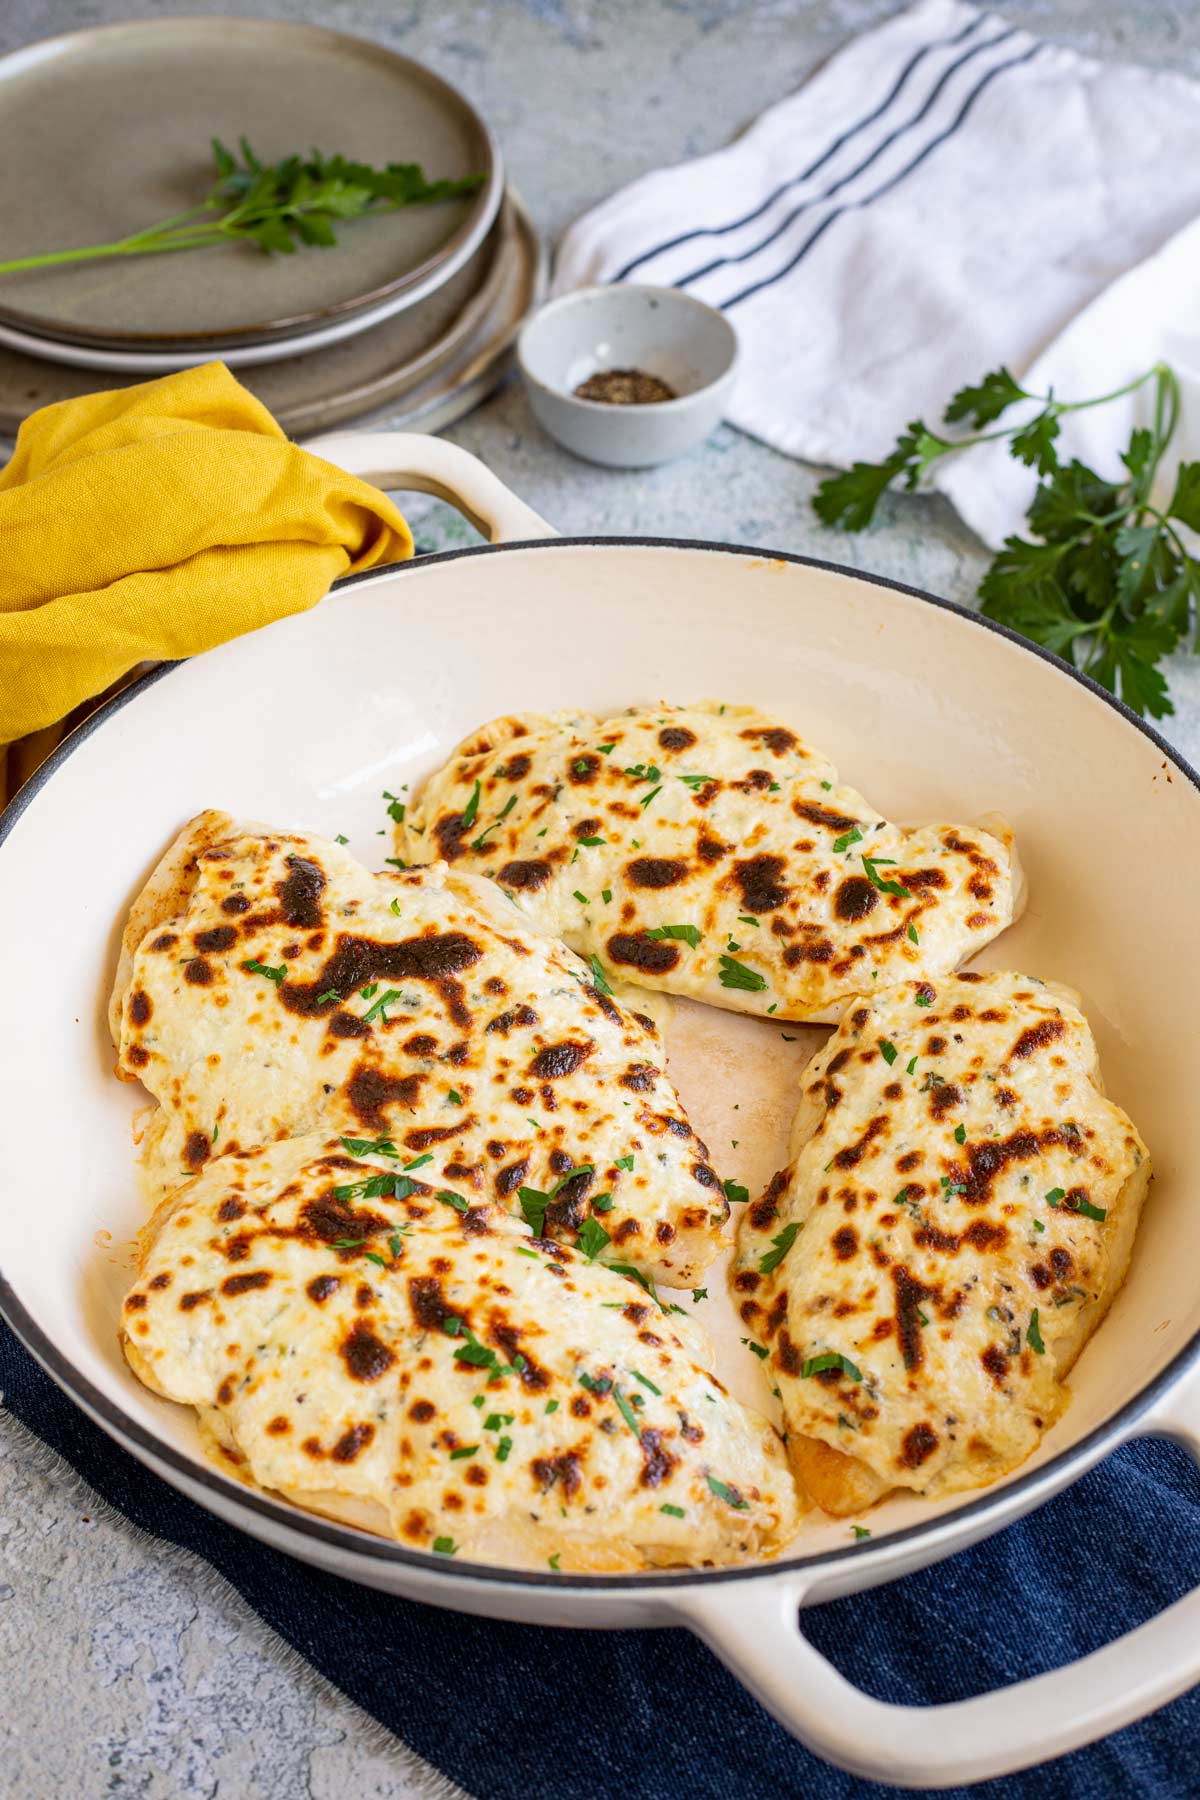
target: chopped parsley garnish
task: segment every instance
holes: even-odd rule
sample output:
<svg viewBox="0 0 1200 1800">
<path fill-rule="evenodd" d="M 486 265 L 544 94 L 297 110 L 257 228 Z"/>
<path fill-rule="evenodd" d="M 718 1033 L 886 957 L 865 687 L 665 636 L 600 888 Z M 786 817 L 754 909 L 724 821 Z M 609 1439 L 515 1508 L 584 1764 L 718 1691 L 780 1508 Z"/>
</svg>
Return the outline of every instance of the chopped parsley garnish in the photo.
<svg viewBox="0 0 1200 1800">
<path fill-rule="evenodd" d="M 722 1500 L 735 1509 L 744 1510 L 748 1508 L 748 1503 L 738 1490 L 708 1474 L 706 1478 L 709 1489 L 716 1497 Z"/>
<path fill-rule="evenodd" d="M 914 924 L 910 922 L 907 927 L 907 935 L 910 941 L 916 945 L 920 944 L 920 936 Z"/>
<path fill-rule="evenodd" d="M 767 981 L 761 973 L 736 960 L 728 954 L 722 954 L 719 959 L 719 983 L 727 989 L 757 992 L 767 989 Z"/>
<path fill-rule="evenodd" d="M 1041 1355 L 1045 1353 L 1045 1346 L 1041 1335 L 1039 1321 L 1039 1310 L 1035 1307 L 1031 1313 L 1029 1324 L 1026 1335 L 1030 1347 L 1037 1354 Z"/>
<path fill-rule="evenodd" d="M 1039 1233 L 1044 1233 L 1045 1229 L 1045 1226 L 1043 1221 L 1035 1219 L 1033 1222 L 1033 1229 Z"/>
<path fill-rule="evenodd" d="M 405 1224 L 389 1236 L 389 1249 L 394 1260 L 399 1260 L 402 1254 L 403 1248 L 401 1240 L 402 1235 L 407 1235 L 411 1228 Z"/>
<path fill-rule="evenodd" d="M 830 1351 L 821 1353 L 805 1360 L 801 1372 L 803 1378 L 811 1377 L 828 1370 L 838 1369 L 854 1382 L 861 1382 L 863 1378 L 861 1372 L 852 1361 L 840 1353 Z"/>
<path fill-rule="evenodd" d="M 770 1273 L 777 1267 L 791 1248 L 800 1229 L 800 1222 L 792 1222 L 785 1226 L 781 1232 L 772 1239 L 773 1249 L 767 1252 L 760 1258 L 759 1267 L 760 1273 Z"/>
<path fill-rule="evenodd" d="M 474 1456 L 478 1451 L 480 1446 L 477 1444 L 458 1448 L 450 1452 L 450 1460 L 461 1460 Z"/>
<path fill-rule="evenodd" d="M 545 1415 L 549 1416 L 558 1409 L 559 1403 L 557 1399 L 552 1399 L 547 1402 L 545 1409 Z"/>
<path fill-rule="evenodd" d="M 612 750 L 616 747 L 615 741 L 597 745 L 598 753 L 606 755 L 610 754 Z"/>
<path fill-rule="evenodd" d="M 934 997 L 932 993 L 927 992 L 917 991 L 914 996 L 914 1002 L 919 1007 L 926 1008 L 931 1005 Z"/>
<path fill-rule="evenodd" d="M 402 999 L 402 994 L 399 990 L 387 989 L 363 1016 L 363 1024 L 370 1023 L 378 1016 L 386 1023 L 386 1009 L 389 1005 L 393 1005 Z"/>
<path fill-rule="evenodd" d="M 661 1389 L 657 1386 L 640 1372 L 632 1369 L 632 1373 L 637 1381 L 657 1396 L 661 1396 Z"/>
<path fill-rule="evenodd" d="M 879 1039 L 879 1049 L 889 1067 L 895 1063 L 898 1053 L 894 1044 L 886 1039 Z"/>
<path fill-rule="evenodd" d="M 638 764 L 625 768 L 624 773 L 638 782 L 656 783 L 660 781 L 661 772 L 657 765 L 651 764 Z"/>
<path fill-rule="evenodd" d="M 395 823 L 403 823 L 405 818 L 405 805 L 397 797 L 384 789 L 382 796 L 389 804 L 387 810 L 389 816 Z"/>
<path fill-rule="evenodd" d="M 826 780 L 822 780 L 820 784 L 824 791 L 832 791 L 833 784 Z"/>
<path fill-rule="evenodd" d="M 365 1259 L 385 1269 L 389 1266 L 385 1259 L 376 1253 L 371 1251 L 364 1252 Z"/>
<path fill-rule="evenodd" d="M 895 866 L 895 859 L 887 858 L 873 858 L 863 855 L 861 859 L 867 879 L 878 891 L 902 898 L 912 898 L 912 892 L 899 883 L 881 878 L 877 872 L 880 866 Z"/>
<path fill-rule="evenodd" d="M 588 897 L 584 895 L 578 890 L 574 890 L 573 896 L 576 901 L 585 906 L 590 904 Z"/>
<path fill-rule="evenodd" d="M 454 1542 L 451 1536 L 439 1536 L 434 1539 L 432 1548 L 435 1553 L 446 1555 L 455 1555 L 459 1547 Z"/>
<path fill-rule="evenodd" d="M 613 1397 L 619 1411 L 632 1433 L 640 1440 L 641 1430 L 635 1413 L 628 1398 L 623 1394 L 619 1386 L 613 1386 Z"/>
<path fill-rule="evenodd" d="M 358 1157 L 370 1154 L 377 1154 L 396 1158 L 399 1154 L 394 1143 L 390 1138 L 382 1137 L 374 1139 L 343 1137 L 338 1140 L 351 1155 Z"/>
<path fill-rule="evenodd" d="M 756 1342 L 744 1336 L 740 1341 L 750 1352 L 761 1359 L 766 1360 L 769 1354 L 768 1350 Z"/>
<path fill-rule="evenodd" d="M 611 1192 L 604 1192 L 594 1197 L 591 1202 L 593 1213 L 604 1213 L 612 1210 L 614 1203 Z"/>
<path fill-rule="evenodd" d="M 1065 1198 L 1065 1190 L 1059 1187 L 1048 1190 L 1044 1197 L 1047 1203 L 1053 1208 L 1057 1208 L 1058 1204 Z"/>
<path fill-rule="evenodd" d="M 370 1000 L 378 991 L 379 983 L 375 982 L 363 987 L 359 991 L 359 997 Z"/>
<path fill-rule="evenodd" d="M 441 1202 L 464 1214 L 469 1210 L 468 1202 L 460 1196 L 448 1190 L 441 1190 L 436 1192 L 434 1197 Z"/>
<path fill-rule="evenodd" d="M 660 1512 L 676 1518 L 682 1518 L 686 1516 L 684 1509 L 671 1503 L 662 1503 L 659 1508 Z"/>
<path fill-rule="evenodd" d="M 478 811 L 481 794 L 481 782 L 477 779 L 474 784 L 472 793 L 461 816 L 461 824 L 464 829 L 469 828 L 475 821 Z"/>
<path fill-rule="evenodd" d="M 449 1089 L 447 1095 L 447 1102 L 454 1105 L 462 1105 L 463 1103 L 461 1094 L 455 1089 Z"/>
<path fill-rule="evenodd" d="M 634 1158 L 632 1153 L 624 1157 L 616 1159 L 614 1167 L 632 1173 L 634 1166 Z"/>
<path fill-rule="evenodd" d="M 583 1370 L 578 1377 L 580 1384 L 588 1391 L 598 1397 L 604 1398 L 612 1388 L 612 1380 L 608 1377 L 595 1378 Z"/>
<path fill-rule="evenodd" d="M 278 987 L 286 980 L 287 972 L 286 963 L 273 968 L 253 959 L 242 962 L 242 967 L 244 971 L 263 976 Z"/>
<path fill-rule="evenodd" d="M 685 942 L 693 949 L 697 948 L 703 934 L 693 924 L 674 924 L 645 929 L 642 935 L 648 939 L 655 940 L 670 939 Z"/>
<path fill-rule="evenodd" d="M 682 775 L 677 778 L 694 790 L 715 781 L 717 778 L 708 775 L 699 774 L 695 775 Z"/>
<path fill-rule="evenodd" d="M 512 793 L 494 821 L 488 825 L 470 845 L 472 851 L 482 851 L 486 846 L 486 840 L 499 826 L 516 804 L 517 795 Z"/>
<path fill-rule="evenodd" d="M 585 1219 L 578 1232 L 578 1243 L 588 1260 L 594 1260 L 611 1242 L 610 1236 L 594 1217 Z"/>
<path fill-rule="evenodd" d="M 960 1123 L 956 1128 L 954 1134 L 955 1141 L 960 1145 L 964 1145 L 966 1138 L 966 1130 L 965 1125 Z"/>
<path fill-rule="evenodd" d="M 761 928 L 761 921 L 753 916 L 747 915 L 738 915 L 738 922 L 753 928 Z"/>
<path fill-rule="evenodd" d="M 910 1060 L 906 1067 L 906 1073 L 911 1077 L 915 1072 L 918 1060 L 917 1056 L 913 1056 Z"/>
<path fill-rule="evenodd" d="M 863 835 L 856 825 L 833 842 L 832 849 L 835 854 L 841 854 L 850 849 L 854 844 L 862 841 Z"/>
<path fill-rule="evenodd" d="M 548 1565 L 550 1569 L 556 1572 L 560 1572 L 560 1564 L 561 1552 L 556 1552 L 548 1558 Z"/>
<path fill-rule="evenodd" d="M 1085 1194 L 1073 1200 L 1068 1197 L 1068 1204 L 1063 1207 L 1064 1211 L 1081 1215 L 1100 1222 L 1104 1221 L 1107 1216 L 1107 1209 L 1098 1208 L 1087 1199 Z"/>
<path fill-rule="evenodd" d="M 856 1539 L 869 1539 L 872 1535 L 870 1530 L 857 1524 L 853 1524 L 851 1529 Z"/>
<path fill-rule="evenodd" d="M 606 905 L 611 903 L 612 897 L 612 891 L 608 888 L 604 888 L 602 891 L 602 900 Z"/>
<path fill-rule="evenodd" d="M 594 835 L 580 838 L 577 842 L 583 847 L 598 847 L 606 844 L 607 840 L 600 836 Z"/>
<path fill-rule="evenodd" d="M 708 1298 L 708 1292 L 707 1288 L 694 1288 L 692 1291 L 693 1304 L 697 1304 L 701 1301 Z"/>
<path fill-rule="evenodd" d="M 495 1459 L 499 1462 L 506 1462 L 512 1447 L 512 1438 L 506 1435 L 500 1438 L 494 1448 Z"/>
<path fill-rule="evenodd" d="M 653 800 L 662 790 L 661 784 L 656 786 L 646 795 L 639 798 L 638 804 L 645 810 Z"/>
<path fill-rule="evenodd" d="M 731 1204 L 745 1203 L 749 1197 L 749 1190 L 732 1179 L 728 1179 L 722 1184 L 727 1201 Z"/>
<path fill-rule="evenodd" d="M 328 1002 L 340 1002 L 341 996 L 339 992 L 331 989 L 326 991 L 317 997 L 315 1005 L 322 1005 Z"/>
<path fill-rule="evenodd" d="M 335 838 L 335 842 L 340 845 L 347 845 L 349 842 L 349 838 L 339 833 Z"/>
<path fill-rule="evenodd" d="M 594 1174 L 594 1165 L 582 1164 L 567 1170 L 546 1192 L 523 1186 L 519 1188 L 518 1195 L 524 1217 L 533 1229 L 535 1236 L 543 1236 L 545 1208 L 570 1181 L 581 1174 Z"/>
<path fill-rule="evenodd" d="M 412 1171 L 429 1163 L 433 1160 L 431 1153 L 426 1152 L 420 1155 L 415 1158 L 410 1160 L 403 1165 L 406 1172 Z"/>
<path fill-rule="evenodd" d="M 942 1176 L 939 1181 L 943 1192 L 943 1197 L 960 1194 L 966 1191 L 965 1184 L 956 1183 L 946 1176 Z"/>
<path fill-rule="evenodd" d="M 593 984 L 599 993 L 611 997 L 612 991 L 605 975 L 603 968 L 595 954 L 589 956 L 589 961 L 593 977 Z"/>
</svg>

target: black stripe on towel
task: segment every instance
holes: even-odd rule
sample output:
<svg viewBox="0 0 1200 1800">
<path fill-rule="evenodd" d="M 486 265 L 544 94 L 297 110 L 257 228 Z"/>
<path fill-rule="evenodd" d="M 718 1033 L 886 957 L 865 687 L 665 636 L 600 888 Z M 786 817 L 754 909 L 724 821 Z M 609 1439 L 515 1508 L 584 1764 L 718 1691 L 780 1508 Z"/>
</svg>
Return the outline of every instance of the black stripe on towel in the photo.
<svg viewBox="0 0 1200 1800">
<path fill-rule="evenodd" d="M 938 49 L 955 47 L 976 31 L 985 20 L 986 15 L 980 14 L 953 36 L 928 43 L 915 52 L 899 75 L 887 96 L 872 112 L 842 132 L 819 157 L 800 173 L 787 179 L 754 210 L 725 225 L 696 228 L 639 253 L 610 279 L 615 282 L 627 279 L 632 271 L 660 254 L 700 237 L 724 235 L 756 220 L 792 187 L 811 178 L 846 144 L 885 115 L 901 92 L 912 74 L 924 59 Z"/>
<path fill-rule="evenodd" d="M 673 285 L 684 289 L 720 267 L 731 266 L 750 260 L 781 237 L 795 221 L 832 198 L 875 163 L 888 149 L 924 122 L 951 79 L 964 65 L 982 53 L 1004 43 L 1016 35 L 1016 29 L 1010 27 L 967 51 L 945 70 L 918 111 L 902 125 L 898 126 L 855 168 L 818 195 L 796 207 L 770 234 L 746 251 L 730 257 L 719 257 L 679 278 Z"/>
<path fill-rule="evenodd" d="M 1023 54 L 989 70 L 966 98 L 952 123 L 936 137 L 904 168 L 864 199 L 839 207 L 823 221 L 788 262 L 775 273 L 751 285 L 719 304 L 721 310 L 727 310 L 775 284 L 791 273 L 830 226 L 839 218 L 852 211 L 862 210 L 892 190 L 956 133 L 979 97 L 996 77 L 1029 61 L 1041 51 L 1044 46 L 1040 41 Z"/>
</svg>

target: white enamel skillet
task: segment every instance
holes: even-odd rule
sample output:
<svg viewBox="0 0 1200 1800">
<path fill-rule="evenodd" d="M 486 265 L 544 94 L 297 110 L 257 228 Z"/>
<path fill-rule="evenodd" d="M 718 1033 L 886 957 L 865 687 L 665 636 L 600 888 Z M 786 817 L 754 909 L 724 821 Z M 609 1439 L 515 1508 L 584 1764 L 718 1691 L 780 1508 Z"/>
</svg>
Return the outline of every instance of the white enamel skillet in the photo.
<svg viewBox="0 0 1200 1800">
<path fill-rule="evenodd" d="M 432 1604 L 530 1623 L 594 1627 L 682 1624 L 697 1632 L 779 1719 L 816 1752 L 862 1776 L 925 1789 L 978 1780 L 1053 1757 L 1130 1722 L 1200 1680 L 1200 1589 L 1127 1637 L 1072 1666 L 964 1703 L 917 1709 L 884 1704 L 854 1689 L 807 1642 L 798 1625 L 802 1607 L 878 1584 L 943 1558 L 1024 1515 L 1128 1439 L 1153 1432 L 1178 1437 L 1200 1459 L 1200 1186 L 1194 1165 L 1194 1032 L 1200 1009 L 1193 898 L 1200 887 L 1200 781 L 1153 732 L 1066 665 L 961 609 L 876 578 L 736 547 L 648 540 L 562 540 L 466 452 L 432 438 L 360 434 L 321 440 L 319 453 L 388 487 L 432 491 L 452 501 L 492 542 L 345 581 L 317 609 L 144 677 L 68 740 L 0 820 L 0 983 L 9 1027 L 0 1035 L 0 1309 L 33 1354 L 89 1415 L 152 1470 L 222 1518 L 283 1551 L 341 1576 Z M 1156 1177 L 1126 1288 L 1074 1372 L 1072 1404 L 1034 1459 L 994 1489 L 950 1503 L 889 1500 L 870 1519 L 870 1540 L 816 1514 L 779 1563 L 733 1571 L 592 1577 L 451 1562 L 326 1522 L 237 1485 L 200 1458 L 191 1418 L 138 1386 L 119 1355 L 115 1327 L 140 1213 L 131 1178 L 130 1118 L 141 1096 L 113 1080 L 102 1012 L 122 916 L 152 863 L 186 817 L 205 806 L 346 836 L 368 861 L 388 855 L 381 791 L 417 781 L 473 726 L 499 713 L 716 695 L 773 711 L 827 751 L 890 817 L 964 819 L 995 809 L 1013 821 L 1031 886 L 1028 912 L 984 959 L 1075 986 L 1098 1034 L 1108 1089 L 1134 1116 L 1154 1155 Z M 814 1033 L 794 1034 L 681 1003 L 670 1031 L 673 1072 L 720 1168 L 753 1186 L 781 1159 L 788 1100 Z M 722 1372 L 747 1398 L 761 1399 L 717 1273 L 703 1317 L 718 1337 Z"/>
</svg>

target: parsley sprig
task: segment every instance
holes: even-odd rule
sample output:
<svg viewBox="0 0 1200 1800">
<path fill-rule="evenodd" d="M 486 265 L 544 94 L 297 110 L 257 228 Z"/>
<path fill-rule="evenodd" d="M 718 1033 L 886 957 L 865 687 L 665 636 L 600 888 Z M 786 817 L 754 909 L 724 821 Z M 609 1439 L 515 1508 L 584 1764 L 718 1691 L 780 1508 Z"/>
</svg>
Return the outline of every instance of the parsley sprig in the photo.
<svg viewBox="0 0 1200 1800">
<path fill-rule="evenodd" d="M 217 138 L 210 140 L 217 178 L 204 199 L 195 206 L 112 242 L 38 254 L 0 262 L 0 274 L 61 263 L 187 250 L 227 242 L 253 243 L 266 253 L 293 253 L 299 246 L 334 247 L 337 242 L 335 224 L 408 206 L 461 198 L 475 192 L 484 180 L 481 174 L 457 180 L 428 180 L 419 164 L 389 163 L 382 168 L 313 150 L 305 157 L 295 153 L 272 164 L 261 163 L 244 135 L 239 140 L 240 159 Z"/>
<path fill-rule="evenodd" d="M 1138 714 L 1161 718 L 1174 712 L 1158 663 L 1181 644 L 1193 648 L 1200 600 L 1200 563 L 1187 549 L 1178 527 L 1200 530 L 1200 462 L 1181 464 L 1170 499 L 1162 507 L 1150 499 L 1160 466 L 1174 434 L 1180 413 L 1179 384 L 1170 366 L 1160 363 L 1120 388 L 1090 399 L 1071 401 L 1029 392 L 1003 367 L 955 394 L 943 414 L 943 425 L 975 427 L 971 435 L 946 436 L 915 420 L 882 463 L 858 463 L 819 485 L 813 506 L 824 523 L 855 532 L 869 524 L 884 493 L 897 481 L 912 490 L 939 460 L 973 444 L 1007 439 L 1011 454 L 1041 477 L 1027 514 L 1032 536 L 1009 536 L 979 586 L 984 613 L 1062 656 L 1121 698 Z M 1063 415 L 1108 403 L 1151 383 L 1154 389 L 1153 424 L 1134 429 L 1121 458 L 1125 473 L 1110 481 L 1077 459 L 1061 463 L 1056 449 Z M 991 428 L 1018 402 L 1036 402 L 1038 410 L 1021 424 Z"/>
</svg>

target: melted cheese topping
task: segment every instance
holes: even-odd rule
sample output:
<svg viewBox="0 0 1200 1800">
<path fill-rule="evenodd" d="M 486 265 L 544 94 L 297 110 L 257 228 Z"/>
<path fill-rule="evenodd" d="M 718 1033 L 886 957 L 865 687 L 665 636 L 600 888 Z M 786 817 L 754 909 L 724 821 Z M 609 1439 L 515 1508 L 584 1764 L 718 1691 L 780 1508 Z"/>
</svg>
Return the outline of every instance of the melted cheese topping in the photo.
<svg viewBox="0 0 1200 1800">
<path fill-rule="evenodd" d="M 147 1233 L 137 1281 L 124 1306 L 123 1339 L 134 1372 L 157 1392 L 198 1408 L 232 1469 L 307 1506 L 354 1520 L 419 1548 L 573 1569 L 733 1563 L 778 1550 L 795 1529 L 798 1503 L 779 1441 L 765 1421 L 729 1396 L 708 1369 L 706 1341 L 692 1321 L 663 1309 L 630 1280 L 530 1230 L 465 1187 L 437 1194 L 415 1176 L 383 1196 L 363 1184 L 389 1185 L 400 1164 L 385 1155 L 352 1156 L 338 1140 L 318 1135 L 247 1155 L 225 1154 L 162 1206 Z"/>
<path fill-rule="evenodd" d="M 908 832 L 884 820 L 857 791 L 843 785 L 828 759 L 756 709 L 708 703 L 690 707 L 634 708 L 610 720 L 571 714 L 503 718 L 473 734 L 426 784 L 397 830 L 401 857 L 418 864 L 436 857 L 490 875 L 540 925 L 629 979 L 732 1009 L 790 1019 L 836 1019 L 846 998 L 906 977 L 945 974 L 995 936 L 1014 917 L 1010 841 L 976 828 L 937 824 Z"/>
<path fill-rule="evenodd" d="M 161 1103 L 143 1139 L 143 1166 L 156 1199 L 224 1149 L 253 1147 L 317 1129 L 392 1135 L 406 1157 L 428 1157 L 437 1179 L 520 1213 L 523 1187 L 546 1197 L 545 1231 L 573 1242 L 582 1227 L 586 1244 L 672 1285 L 691 1285 L 722 1246 L 729 1205 L 663 1067 L 664 1053 L 651 1019 L 622 1009 L 572 953 L 533 929 L 491 883 L 437 866 L 404 874 L 371 875 L 344 849 L 313 837 L 237 828 L 214 844 L 210 815 L 197 822 L 192 854 L 174 853 L 185 869 L 181 888 L 169 886 L 176 914 L 156 917 L 128 952 L 118 1004 L 119 1073 L 140 1080 Z"/>
<path fill-rule="evenodd" d="M 1145 1147 L 1128 1117 L 1100 1090 L 1094 1041 L 1084 1018 L 1066 998 L 1021 974 L 997 973 L 902 985 L 853 1008 L 807 1069 L 789 1164 L 747 1211 L 733 1281 L 743 1319 L 770 1354 L 768 1369 L 781 1392 L 794 1466 L 830 1510 L 852 1510 L 895 1485 L 937 1495 L 992 1481 L 1028 1456 L 1066 1401 L 1061 1378 L 1108 1305 L 1125 1272 L 1150 1169 Z"/>
</svg>

